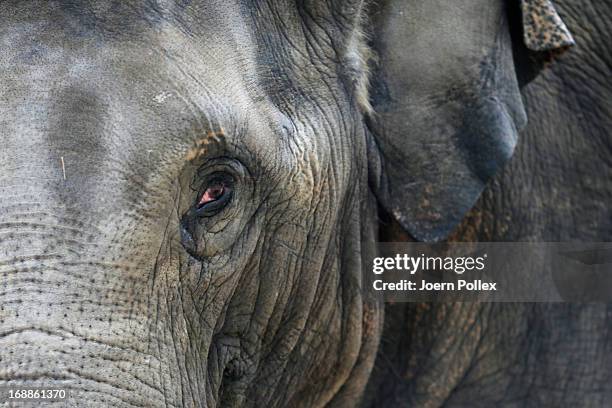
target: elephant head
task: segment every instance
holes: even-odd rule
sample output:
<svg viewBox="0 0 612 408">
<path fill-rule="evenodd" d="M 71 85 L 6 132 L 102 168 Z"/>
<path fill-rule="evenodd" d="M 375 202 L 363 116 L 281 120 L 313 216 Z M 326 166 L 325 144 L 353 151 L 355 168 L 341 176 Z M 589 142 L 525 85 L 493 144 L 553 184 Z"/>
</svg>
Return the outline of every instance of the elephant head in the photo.
<svg viewBox="0 0 612 408">
<path fill-rule="evenodd" d="M 382 327 L 382 306 L 370 298 L 361 284 L 362 260 L 375 250 L 378 206 L 382 206 L 419 240 L 442 239 L 476 199 L 485 182 L 511 153 L 525 118 L 520 98 L 511 26 L 505 3 L 473 0 L 458 3 L 390 1 L 368 5 L 360 1 L 263 2 L 230 1 L 3 1 L 0 19 L 0 141 L 0 386 L 69 388 L 72 400 L 91 406 L 296 406 L 353 405 L 359 399 L 372 367 Z M 529 38 L 540 39 L 537 24 L 530 24 Z M 524 0 L 540 11 L 548 2 Z M 546 33 L 564 28 L 555 20 Z"/>
</svg>

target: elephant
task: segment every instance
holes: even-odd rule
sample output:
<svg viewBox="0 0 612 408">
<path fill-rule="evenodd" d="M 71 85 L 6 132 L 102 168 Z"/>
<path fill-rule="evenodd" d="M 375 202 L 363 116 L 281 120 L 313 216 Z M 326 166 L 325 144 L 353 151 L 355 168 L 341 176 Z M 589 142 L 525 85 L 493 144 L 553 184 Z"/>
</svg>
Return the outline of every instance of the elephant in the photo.
<svg viewBox="0 0 612 408">
<path fill-rule="evenodd" d="M 367 392 L 367 406 L 594 406 L 606 406 L 612 394 L 611 319 L 612 308 L 607 303 L 547 303 L 449 304 L 386 304 L 384 339 Z M 515 60 L 527 62 L 518 73 L 528 123 L 520 133 L 512 158 L 489 182 L 475 205 L 447 238 L 450 242 L 612 242 L 612 155 L 610 87 L 602 78 L 612 64 L 610 46 L 612 39 L 606 22 L 612 15 L 612 6 L 603 2 L 556 0 L 555 7 L 571 32 L 576 44 L 562 56 L 538 54 L 526 48 L 514 50 Z M 414 239 L 391 217 L 386 216 L 380 232 L 382 241 L 409 241 Z M 515 47 L 524 45 L 515 40 Z"/>
<path fill-rule="evenodd" d="M 609 311 L 606 305 L 384 304 L 363 288 L 362 272 L 379 239 L 433 241 L 450 240 L 608 239 L 611 230 L 608 203 L 612 187 L 601 175 L 610 175 L 606 66 L 605 16 L 611 16 L 608 6 L 579 8 L 571 3 L 556 9 L 549 0 L 428 2 L 391 0 L 372 2 L 360 0 L 258 1 L 233 0 L 27 1 L 5 0 L 0 5 L 0 141 L 0 389 L 43 388 L 68 390 L 65 406 L 305 407 L 414 405 L 418 406 L 584 402 L 602 406 L 610 394 Z M 588 134 L 594 138 L 575 145 L 574 137 Z M 541 204 L 552 197 L 557 203 L 551 209 Z M 12 405 L 4 393 L 0 405 Z"/>
</svg>

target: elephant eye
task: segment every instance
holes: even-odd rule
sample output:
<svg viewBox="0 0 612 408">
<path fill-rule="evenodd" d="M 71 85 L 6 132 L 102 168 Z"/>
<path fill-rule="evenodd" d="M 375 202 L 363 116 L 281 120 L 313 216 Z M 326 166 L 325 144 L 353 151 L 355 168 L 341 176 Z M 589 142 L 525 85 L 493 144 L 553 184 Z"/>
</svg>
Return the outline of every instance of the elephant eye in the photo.
<svg viewBox="0 0 612 408">
<path fill-rule="evenodd" d="M 202 193 L 200 194 L 196 209 L 196 215 L 204 217 L 209 217 L 214 215 L 221 211 L 230 202 L 233 192 L 231 179 L 228 177 L 220 176 L 216 176 L 206 183 Z"/>
</svg>

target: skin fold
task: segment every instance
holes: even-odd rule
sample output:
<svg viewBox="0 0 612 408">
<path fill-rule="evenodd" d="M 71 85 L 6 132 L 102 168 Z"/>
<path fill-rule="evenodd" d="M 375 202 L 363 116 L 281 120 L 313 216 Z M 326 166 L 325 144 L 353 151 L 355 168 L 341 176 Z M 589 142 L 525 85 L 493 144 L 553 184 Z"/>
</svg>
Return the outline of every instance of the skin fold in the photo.
<svg viewBox="0 0 612 408">
<path fill-rule="evenodd" d="M 52 1 L 3 1 L 0 9 L 0 387 L 67 388 L 78 406 L 205 407 L 417 406 L 515 404 L 545 392 L 559 405 L 569 393 L 569 384 L 579 382 L 572 401 L 604 402 L 610 369 L 607 323 L 609 312 L 605 306 L 493 305 L 384 305 L 372 299 L 361 283 L 363 264 L 376 250 L 376 239 L 467 240 L 608 240 L 610 228 L 603 177 L 609 173 L 609 108 L 590 109 L 606 92 L 602 74 L 605 61 L 595 59 L 566 97 L 567 75 L 577 72 L 583 59 L 601 57 L 604 46 L 580 29 L 574 34 L 586 48 L 540 76 L 542 55 L 516 49 L 518 20 L 504 2 L 473 0 L 441 14 L 435 2 L 287 1 Z M 572 29 L 583 21 L 573 5 L 560 8 Z M 543 205 L 553 193 L 574 201 L 554 211 Z M 585 140 L 576 153 L 574 139 L 586 133 L 594 137 Z M 459 227 L 459 223 L 487 186 L 484 194 Z M 579 184 L 566 184 L 576 173 L 583 176 Z M 565 118 L 554 130 L 547 127 L 557 117 Z M 603 17 L 589 4 L 596 25 Z M 558 347 L 573 358 L 558 360 Z"/>
</svg>

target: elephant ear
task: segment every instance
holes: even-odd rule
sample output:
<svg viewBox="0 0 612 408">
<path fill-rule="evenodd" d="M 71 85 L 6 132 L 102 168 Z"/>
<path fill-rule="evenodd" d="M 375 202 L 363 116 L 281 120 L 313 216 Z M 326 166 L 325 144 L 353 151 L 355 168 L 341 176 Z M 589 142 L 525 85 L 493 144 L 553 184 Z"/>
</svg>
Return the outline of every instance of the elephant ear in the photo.
<svg viewBox="0 0 612 408">
<path fill-rule="evenodd" d="M 444 240 L 474 204 L 488 181 L 512 155 L 518 137 L 517 132 L 527 123 L 520 95 L 514 58 L 509 15 L 505 3 L 486 0 L 466 0 L 449 2 L 445 0 L 386 0 L 369 9 L 372 27 L 371 42 L 378 59 L 371 78 L 370 97 L 373 113 L 368 116 L 368 124 L 373 136 L 374 147 L 371 162 L 372 184 L 380 203 L 415 238 L 422 241 Z M 523 0 L 522 10 L 531 13 L 522 19 L 530 46 L 548 50 L 569 45 L 571 38 L 564 27 L 548 1 Z"/>
<path fill-rule="evenodd" d="M 521 10 L 523 30 L 523 39 L 527 48 L 533 51 L 540 52 L 562 50 L 574 45 L 573 37 L 558 14 L 550 0 L 521 0 Z"/>
<path fill-rule="evenodd" d="M 571 34 L 552 4 L 549 0 L 523 0 L 518 4 L 512 4 L 509 9 L 510 17 L 513 40 L 514 57 L 520 86 L 522 87 L 531 81 L 551 62 L 575 44 Z"/>
</svg>

